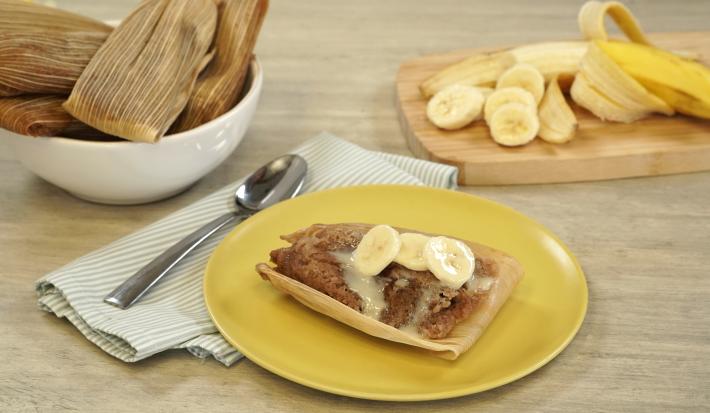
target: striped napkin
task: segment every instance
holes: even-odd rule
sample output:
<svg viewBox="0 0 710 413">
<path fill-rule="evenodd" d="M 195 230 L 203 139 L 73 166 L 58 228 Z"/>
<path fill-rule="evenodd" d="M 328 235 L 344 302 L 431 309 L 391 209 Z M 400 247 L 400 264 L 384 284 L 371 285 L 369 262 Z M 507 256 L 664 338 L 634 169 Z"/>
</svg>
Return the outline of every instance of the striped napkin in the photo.
<svg viewBox="0 0 710 413">
<path fill-rule="evenodd" d="M 104 296 L 157 255 L 192 231 L 229 210 L 233 192 L 240 182 L 236 182 L 136 232 L 82 257 L 44 276 L 35 284 L 40 308 L 70 321 L 85 337 L 108 353 L 126 362 L 135 362 L 167 349 L 184 349 L 201 358 L 211 356 L 228 366 L 243 356 L 225 341 L 212 323 L 203 301 L 202 288 L 203 270 L 210 255 L 220 241 L 232 228 L 223 229 L 197 248 L 136 304 L 127 310 L 122 310 L 102 302 Z M 342 186 L 383 183 L 423 185 L 447 188 L 456 188 L 456 168 L 402 156 L 368 151 L 324 132 L 293 151 L 306 159 L 310 168 L 303 191 L 309 192 Z"/>
</svg>

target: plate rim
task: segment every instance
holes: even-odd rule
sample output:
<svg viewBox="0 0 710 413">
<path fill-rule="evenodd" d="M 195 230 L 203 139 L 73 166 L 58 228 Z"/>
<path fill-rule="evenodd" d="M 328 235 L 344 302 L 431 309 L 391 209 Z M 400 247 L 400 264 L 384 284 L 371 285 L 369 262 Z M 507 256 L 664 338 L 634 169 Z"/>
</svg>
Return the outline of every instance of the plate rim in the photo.
<svg viewBox="0 0 710 413">
<path fill-rule="evenodd" d="M 228 238 L 232 237 L 238 226 L 231 230 L 220 242 L 212 253 L 204 270 L 203 283 L 203 298 L 209 315 L 213 323 L 223 338 L 251 361 L 271 373 L 298 384 L 321 391 L 337 395 L 367 400 L 412 402 L 451 399 L 481 393 L 511 383 L 531 374 L 543 367 L 559 355 L 574 339 L 582 326 L 588 309 L 589 291 L 587 280 L 583 270 L 575 255 L 571 251 L 554 233 L 535 220 L 509 206 L 497 202 L 480 196 L 455 190 L 414 185 L 392 184 L 371 184 L 332 188 L 308 193 L 281 202 L 273 207 L 284 205 L 294 200 L 327 193 L 357 190 L 367 190 L 371 188 L 383 188 L 430 191 L 444 193 L 462 198 L 472 197 L 479 201 L 508 211 L 529 221 L 534 226 L 553 239 L 570 258 L 579 277 L 581 277 L 583 292 L 582 310 L 576 320 L 574 327 L 560 345 L 538 362 L 517 373 L 501 379 L 482 385 L 463 387 L 457 389 L 432 392 L 407 394 L 386 394 L 344 389 L 303 378 L 284 370 L 249 351 L 242 348 L 230 338 L 214 315 L 207 293 L 207 286 L 208 274 L 213 266 L 217 252 L 221 249 Z"/>
</svg>

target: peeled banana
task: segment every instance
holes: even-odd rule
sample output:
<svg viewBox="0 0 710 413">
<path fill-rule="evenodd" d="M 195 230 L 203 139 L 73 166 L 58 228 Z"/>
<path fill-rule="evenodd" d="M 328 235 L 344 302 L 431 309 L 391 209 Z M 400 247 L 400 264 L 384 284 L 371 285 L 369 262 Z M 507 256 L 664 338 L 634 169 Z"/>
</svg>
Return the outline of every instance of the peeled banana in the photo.
<svg viewBox="0 0 710 413">
<path fill-rule="evenodd" d="M 429 239 L 424 248 L 423 255 L 427 263 L 427 267 L 441 283 L 453 289 L 459 289 L 465 283 L 472 278 L 475 267 L 475 258 L 473 253 L 466 244 L 460 241 L 450 238 L 440 236 Z"/>
<path fill-rule="evenodd" d="M 369 230 L 363 237 L 353 253 L 353 267 L 363 276 L 376 276 L 395 259 L 399 252 L 401 243 L 398 232 L 392 227 L 385 225 L 377 225 Z"/>
<path fill-rule="evenodd" d="M 456 83 L 471 86 L 487 86 L 494 85 L 502 73 L 510 67 L 518 63 L 526 63 L 535 66 L 543 75 L 547 79 L 557 76 L 561 79 L 572 79 L 578 70 L 579 63 L 586 52 L 587 42 L 577 41 L 568 42 L 545 42 L 526 45 L 499 52 L 475 55 L 447 67 L 426 80 L 419 87 L 423 97 L 428 98 L 445 87 Z"/>
<path fill-rule="evenodd" d="M 563 94 L 558 84 L 557 78 L 553 78 L 548 85 L 544 96 L 538 108 L 538 113 L 540 124 L 538 135 L 544 140 L 551 143 L 566 143 L 574 137 L 578 123 L 575 115 L 567 103 Z"/>
<path fill-rule="evenodd" d="M 462 61 L 447 67 L 425 81 L 420 86 L 420 93 L 426 98 L 428 98 L 450 85 L 457 84 L 471 86 L 489 86 L 494 84 L 502 72 L 515 63 L 515 59 L 510 53 L 502 52 L 475 55 L 465 59 Z"/>
<path fill-rule="evenodd" d="M 491 135 L 495 142 L 501 145 L 508 146 L 514 146 L 525 145 L 535 138 L 539 130 L 539 120 L 536 112 L 525 105 L 518 103 L 507 103 L 498 108 L 491 117 L 489 125 Z"/>
<path fill-rule="evenodd" d="M 431 237 L 417 233 L 403 233 L 399 235 L 401 244 L 398 255 L 395 257 L 394 262 L 412 270 L 419 271 L 423 271 L 427 270 L 427 262 L 423 255 L 425 246 Z"/>
<path fill-rule="evenodd" d="M 584 41 L 562 41 L 558 42 L 547 42 L 537 43 L 516 47 L 508 51 L 514 56 L 517 63 L 527 63 L 537 68 L 547 81 L 557 76 L 559 83 L 569 85 L 579 69 L 579 65 L 583 56 L 586 52 L 588 43 Z"/>
<path fill-rule="evenodd" d="M 459 129 L 467 125 L 480 117 L 484 101 L 484 96 L 477 88 L 473 87 L 454 84 L 443 89 L 436 93 L 428 102 L 426 111 L 428 119 L 435 125 L 441 129 L 452 130 Z"/>
<path fill-rule="evenodd" d="M 486 100 L 484 108 L 484 117 L 487 123 L 491 123 L 492 116 L 498 108 L 508 103 L 519 103 L 524 105 L 529 108 L 532 112 L 535 112 L 537 106 L 535 99 L 531 93 L 524 89 L 519 87 L 505 87 L 494 91 Z"/>
<path fill-rule="evenodd" d="M 370 277 L 378 275 L 392 262 L 396 262 L 410 269 L 417 271 L 424 271 L 428 270 L 443 284 L 454 289 L 458 289 L 472 278 L 475 267 L 475 257 L 470 248 L 464 243 L 458 240 L 442 236 L 432 237 L 416 233 L 404 233 L 400 235 L 395 229 L 387 225 L 377 225 L 369 230 L 363 237 L 353 253 L 353 265 L 356 271 L 363 277 Z"/>
<path fill-rule="evenodd" d="M 526 90 L 531 93 L 535 100 L 536 105 L 540 102 L 544 94 L 545 86 L 545 80 L 542 74 L 532 65 L 525 63 L 519 63 L 506 70 L 498 79 L 496 85 L 496 89 L 511 87 L 519 87 Z"/>
</svg>

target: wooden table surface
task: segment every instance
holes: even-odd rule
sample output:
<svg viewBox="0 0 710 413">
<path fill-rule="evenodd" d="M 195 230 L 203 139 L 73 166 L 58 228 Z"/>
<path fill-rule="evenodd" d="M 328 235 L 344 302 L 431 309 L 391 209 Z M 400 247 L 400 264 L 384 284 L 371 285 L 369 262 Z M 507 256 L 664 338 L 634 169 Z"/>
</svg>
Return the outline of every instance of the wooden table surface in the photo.
<svg viewBox="0 0 710 413">
<path fill-rule="evenodd" d="M 587 275 L 590 295 L 588 315 L 576 338 L 562 354 L 542 369 L 509 385 L 477 395 L 436 402 L 408 403 L 374 402 L 330 395 L 295 384 L 268 372 L 245 359 L 228 369 L 213 360 L 201 361 L 182 351 L 168 352 L 135 364 L 126 364 L 107 355 L 82 337 L 69 323 L 37 309 L 33 283 L 39 276 L 200 198 L 325 129 L 370 149 L 408 154 L 395 113 L 393 80 L 400 61 L 417 55 L 462 48 L 577 37 L 576 14 L 582 1 L 378 1 L 273 1 L 256 50 L 265 68 L 264 94 L 254 122 L 242 144 L 226 162 L 184 194 L 155 204 L 126 207 L 102 206 L 81 201 L 32 175 L 14 160 L 5 142 L 0 142 L 0 310 L 0 411 L 295 411 L 326 412 L 334 410 L 441 411 L 707 411 L 710 407 L 710 173 L 586 183 L 530 186 L 472 187 L 460 189 L 502 202 L 543 223 L 566 242 L 579 259 Z M 710 5 L 705 1 L 638 1 L 629 4 L 646 28 L 661 31 L 709 30 Z M 59 6 L 104 19 L 122 18 L 136 1 L 60 0 Z"/>
</svg>

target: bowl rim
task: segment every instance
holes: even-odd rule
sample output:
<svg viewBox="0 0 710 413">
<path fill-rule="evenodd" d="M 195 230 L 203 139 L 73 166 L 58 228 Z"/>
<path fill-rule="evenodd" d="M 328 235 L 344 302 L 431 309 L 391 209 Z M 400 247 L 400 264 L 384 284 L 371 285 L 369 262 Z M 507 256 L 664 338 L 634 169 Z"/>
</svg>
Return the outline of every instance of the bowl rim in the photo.
<svg viewBox="0 0 710 413">
<path fill-rule="evenodd" d="M 136 142 L 128 140 L 112 141 L 100 141 L 77 139 L 58 136 L 56 137 L 29 137 L 33 140 L 45 140 L 60 143 L 66 143 L 83 146 L 102 146 L 133 145 L 140 144 L 156 146 L 166 143 L 166 139 L 169 139 L 170 143 L 180 142 L 207 128 L 212 124 L 230 116 L 244 108 L 248 100 L 254 99 L 259 85 L 263 82 L 263 69 L 257 55 L 253 55 L 249 65 L 249 69 L 252 76 L 249 86 L 249 90 L 245 93 L 237 104 L 229 110 L 221 115 L 203 124 L 192 129 L 177 133 L 163 136 L 159 141 L 154 143 Z"/>
</svg>

